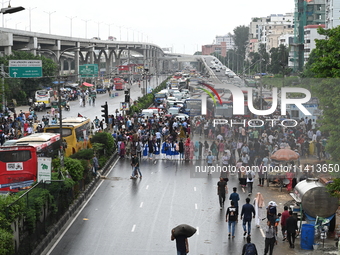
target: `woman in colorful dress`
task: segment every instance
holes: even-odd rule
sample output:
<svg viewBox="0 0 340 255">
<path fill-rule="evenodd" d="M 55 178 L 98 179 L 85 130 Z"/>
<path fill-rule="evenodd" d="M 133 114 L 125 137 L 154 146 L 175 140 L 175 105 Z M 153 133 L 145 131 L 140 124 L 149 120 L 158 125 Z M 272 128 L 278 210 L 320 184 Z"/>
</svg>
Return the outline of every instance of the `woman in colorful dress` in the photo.
<svg viewBox="0 0 340 255">
<path fill-rule="evenodd" d="M 120 157 L 123 158 L 125 157 L 125 143 L 123 140 L 120 145 Z"/>
<path fill-rule="evenodd" d="M 194 143 L 191 139 L 190 144 L 190 160 L 193 160 L 194 156 Z"/>
</svg>

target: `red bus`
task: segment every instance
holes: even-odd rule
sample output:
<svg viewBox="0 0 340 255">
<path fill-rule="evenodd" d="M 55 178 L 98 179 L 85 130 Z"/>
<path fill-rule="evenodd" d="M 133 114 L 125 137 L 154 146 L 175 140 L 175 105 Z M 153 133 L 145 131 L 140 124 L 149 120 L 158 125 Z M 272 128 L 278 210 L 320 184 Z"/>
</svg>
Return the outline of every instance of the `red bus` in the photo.
<svg viewBox="0 0 340 255">
<path fill-rule="evenodd" d="M 180 72 L 176 72 L 173 76 L 173 78 L 177 79 L 182 78 L 182 73 Z"/>
<path fill-rule="evenodd" d="M 125 81 L 123 79 L 119 78 L 114 78 L 114 85 L 116 90 L 124 90 L 125 88 L 124 83 L 125 85 Z"/>
<path fill-rule="evenodd" d="M 54 158 L 58 156 L 60 145 L 60 134 L 48 133 L 37 133 L 18 139 L 14 145 L 0 147 L 0 191 L 9 191 L 16 192 L 22 189 L 26 189 L 31 186 L 37 177 L 38 161 L 38 157 L 49 157 Z"/>
</svg>

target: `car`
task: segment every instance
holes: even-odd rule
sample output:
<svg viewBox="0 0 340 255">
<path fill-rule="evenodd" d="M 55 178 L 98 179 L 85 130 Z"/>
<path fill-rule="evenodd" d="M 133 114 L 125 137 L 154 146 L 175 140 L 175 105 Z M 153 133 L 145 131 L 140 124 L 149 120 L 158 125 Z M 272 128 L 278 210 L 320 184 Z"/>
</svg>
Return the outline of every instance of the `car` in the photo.
<svg viewBox="0 0 340 255">
<path fill-rule="evenodd" d="M 141 113 L 141 115 L 145 117 L 150 117 L 148 118 L 153 117 L 154 117 L 155 113 L 155 111 L 154 111 L 155 109 L 143 109 Z"/>
<path fill-rule="evenodd" d="M 218 67 L 216 67 L 215 71 L 218 72 L 220 72 L 220 68 Z"/>
<path fill-rule="evenodd" d="M 179 114 L 179 112 L 180 108 L 178 107 L 172 107 L 168 109 L 167 113 L 172 115 Z"/>
</svg>

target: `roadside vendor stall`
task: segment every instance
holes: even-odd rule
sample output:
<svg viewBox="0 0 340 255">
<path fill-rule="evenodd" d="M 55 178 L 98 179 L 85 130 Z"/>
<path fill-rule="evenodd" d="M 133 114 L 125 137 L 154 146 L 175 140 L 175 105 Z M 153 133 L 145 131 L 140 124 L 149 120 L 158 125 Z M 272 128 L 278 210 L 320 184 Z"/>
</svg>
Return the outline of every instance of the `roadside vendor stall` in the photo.
<svg viewBox="0 0 340 255">
<path fill-rule="evenodd" d="M 267 172 L 267 186 L 269 186 L 269 183 L 274 183 L 279 185 L 281 192 L 283 187 L 287 187 L 289 192 L 292 188 L 292 183 L 295 176 L 294 166 L 293 162 L 299 159 L 299 154 L 292 150 L 288 148 L 283 148 L 285 149 L 280 149 L 275 152 L 271 157 L 273 161 Z"/>
</svg>

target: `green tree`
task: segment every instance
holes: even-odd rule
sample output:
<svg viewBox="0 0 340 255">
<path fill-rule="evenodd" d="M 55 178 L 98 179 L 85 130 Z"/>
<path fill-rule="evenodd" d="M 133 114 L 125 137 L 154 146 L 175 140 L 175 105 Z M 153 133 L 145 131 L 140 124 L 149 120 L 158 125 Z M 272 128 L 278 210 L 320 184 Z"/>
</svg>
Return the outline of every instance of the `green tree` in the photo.
<svg viewBox="0 0 340 255">
<path fill-rule="evenodd" d="M 50 59 L 43 56 L 34 56 L 32 53 L 24 51 L 14 51 L 11 55 L 0 57 L 0 64 L 4 64 L 5 68 L 5 72 L 9 72 L 7 68 L 9 64 L 9 60 L 42 60 L 42 67 L 43 77 L 39 78 L 5 78 L 5 94 L 8 102 L 15 98 L 17 102 L 26 103 L 28 97 L 33 97 L 35 91 L 44 87 L 51 86 L 58 68 L 57 64 Z"/>
<path fill-rule="evenodd" d="M 307 68 L 307 72 L 314 77 L 319 78 L 325 78 L 312 83 L 315 84 L 311 89 L 315 92 L 319 99 L 323 112 L 321 123 L 322 123 L 322 131 L 329 133 L 330 136 L 327 143 L 326 150 L 331 154 L 333 162 L 339 162 L 340 158 L 340 111 L 340 86 L 338 85 L 340 80 L 340 62 L 338 61 L 340 54 L 340 26 L 332 29 L 328 29 L 318 28 L 318 33 L 325 36 L 327 39 L 320 39 L 316 40 L 316 47 L 313 51 L 313 62 L 308 62 Z"/>
<path fill-rule="evenodd" d="M 323 35 L 328 39 L 315 39 L 316 47 L 313 53 L 315 58 L 314 62 L 310 66 L 310 70 L 314 73 L 316 78 L 340 78 L 340 62 L 338 61 L 340 56 L 340 27 L 338 27 L 331 29 L 318 28 L 318 34 Z"/>
<path fill-rule="evenodd" d="M 234 33 L 233 38 L 235 46 L 236 50 L 237 48 L 237 53 L 244 57 L 245 56 L 246 48 L 248 43 L 249 31 L 249 27 L 247 26 L 242 25 L 237 27 L 233 30 Z"/>
</svg>

